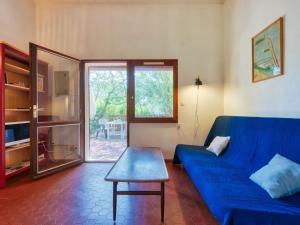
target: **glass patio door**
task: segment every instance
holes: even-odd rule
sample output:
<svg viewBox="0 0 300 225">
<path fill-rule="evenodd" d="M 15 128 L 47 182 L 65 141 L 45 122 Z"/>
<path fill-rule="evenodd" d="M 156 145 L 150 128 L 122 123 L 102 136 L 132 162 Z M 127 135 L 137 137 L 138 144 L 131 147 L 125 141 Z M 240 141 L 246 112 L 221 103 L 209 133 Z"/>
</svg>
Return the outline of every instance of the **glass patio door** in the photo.
<svg viewBox="0 0 300 225">
<path fill-rule="evenodd" d="M 83 112 L 80 107 L 84 105 L 83 98 L 83 81 L 80 75 L 81 64 L 79 60 L 37 45 L 30 43 L 31 70 L 32 82 L 32 118 L 31 129 L 32 161 L 32 172 L 34 179 L 83 162 L 84 131 L 83 124 Z"/>
<path fill-rule="evenodd" d="M 119 61 L 99 61 L 97 62 L 85 64 L 86 74 L 86 92 L 88 99 L 86 100 L 88 107 L 89 105 L 86 121 L 89 121 L 86 132 L 89 136 L 86 140 L 89 144 L 87 147 L 85 160 L 90 161 L 107 162 L 116 161 L 128 146 L 128 128 L 127 113 L 128 89 L 127 84 L 128 82 L 127 63 Z"/>
</svg>

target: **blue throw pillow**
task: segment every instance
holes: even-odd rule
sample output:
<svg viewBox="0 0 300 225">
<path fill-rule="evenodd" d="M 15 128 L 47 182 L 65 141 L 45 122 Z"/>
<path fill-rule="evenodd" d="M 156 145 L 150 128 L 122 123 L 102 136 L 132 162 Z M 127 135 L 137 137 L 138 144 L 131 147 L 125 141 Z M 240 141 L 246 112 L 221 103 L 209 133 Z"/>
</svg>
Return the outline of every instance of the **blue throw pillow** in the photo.
<svg viewBox="0 0 300 225">
<path fill-rule="evenodd" d="M 257 171 L 250 176 L 250 179 L 257 184 L 267 191 L 269 195 L 273 198 L 278 198 L 292 195 L 300 191 L 300 165 L 278 154 L 276 154 L 268 164 Z"/>
</svg>

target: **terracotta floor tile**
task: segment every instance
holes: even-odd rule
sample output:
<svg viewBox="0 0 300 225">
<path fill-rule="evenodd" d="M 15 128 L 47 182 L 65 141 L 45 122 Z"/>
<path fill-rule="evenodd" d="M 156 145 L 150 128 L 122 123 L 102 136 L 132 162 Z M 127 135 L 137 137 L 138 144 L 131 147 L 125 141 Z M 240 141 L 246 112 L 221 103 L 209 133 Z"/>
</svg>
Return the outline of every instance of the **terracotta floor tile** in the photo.
<svg viewBox="0 0 300 225">
<path fill-rule="evenodd" d="M 74 225 L 78 224 L 83 225 L 113 225 L 112 216 L 112 183 L 104 181 L 104 177 L 113 164 L 110 163 L 86 163 L 81 165 L 48 177 L 37 180 L 31 180 L 28 173 L 10 180 L 6 188 L 0 190 L 0 225 Z M 165 220 L 165 225 L 216 225 L 218 224 L 212 216 L 184 170 L 180 167 L 167 163 L 170 179 L 166 186 L 166 197 Z M 158 196 L 120 196 L 118 199 L 117 220 L 115 225 L 160 225 L 160 204 Z M 120 189 L 159 189 L 159 184 L 142 184 L 124 183 L 119 185 Z"/>
</svg>

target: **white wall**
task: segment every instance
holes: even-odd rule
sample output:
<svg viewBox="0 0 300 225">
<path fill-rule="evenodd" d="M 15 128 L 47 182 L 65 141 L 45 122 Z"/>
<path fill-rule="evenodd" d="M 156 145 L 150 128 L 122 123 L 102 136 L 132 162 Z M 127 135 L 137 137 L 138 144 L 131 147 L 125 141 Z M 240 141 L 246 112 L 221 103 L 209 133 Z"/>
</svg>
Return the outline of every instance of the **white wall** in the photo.
<svg viewBox="0 0 300 225">
<path fill-rule="evenodd" d="M 300 25 L 299 21 L 300 11 L 300 0 L 226 0 L 224 7 L 224 16 L 225 20 L 224 31 L 224 58 L 225 72 L 224 95 L 224 113 L 227 114 L 239 115 L 287 117 L 300 117 L 300 73 L 299 69 L 300 49 Z M 257 33 L 281 16 L 284 16 L 285 32 L 285 72 L 284 76 L 279 77 L 256 83 L 251 83 L 252 72 L 251 65 L 251 38 Z"/>
<path fill-rule="evenodd" d="M 0 0 L 0 25 L 1 29 L 0 36 L 0 40 L 8 43 L 24 51 L 28 52 L 29 47 L 28 42 L 30 41 L 35 42 L 35 3 L 31 0 Z"/>
<path fill-rule="evenodd" d="M 130 128 L 130 144 L 136 146 L 156 146 L 161 147 L 167 158 L 172 158 L 176 143 L 193 143 L 194 115 L 197 90 L 193 85 L 195 77 L 199 75 L 206 84 L 200 90 L 199 110 L 200 124 L 200 135 L 194 143 L 202 143 L 215 117 L 223 113 L 223 6 L 219 4 L 154 4 L 150 3 L 140 4 L 89 4 L 79 3 L 75 4 L 63 3 L 52 3 L 38 2 L 37 7 L 37 43 L 82 59 L 93 58 L 101 59 L 158 58 L 179 58 L 179 122 L 182 128 L 178 129 L 176 124 L 132 124 Z"/>
</svg>

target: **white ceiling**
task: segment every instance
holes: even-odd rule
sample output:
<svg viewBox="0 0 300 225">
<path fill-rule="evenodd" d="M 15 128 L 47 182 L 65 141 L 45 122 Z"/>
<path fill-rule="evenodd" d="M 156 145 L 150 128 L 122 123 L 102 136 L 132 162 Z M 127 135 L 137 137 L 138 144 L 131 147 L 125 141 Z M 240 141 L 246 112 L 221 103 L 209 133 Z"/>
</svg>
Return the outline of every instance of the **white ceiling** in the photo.
<svg viewBox="0 0 300 225">
<path fill-rule="evenodd" d="M 33 0 L 37 3 L 41 2 L 54 3 L 52 2 L 70 3 L 75 3 L 73 4 L 80 3 L 164 3 L 162 4 L 169 3 L 199 3 L 218 4 L 223 4 L 225 0 Z"/>
</svg>

